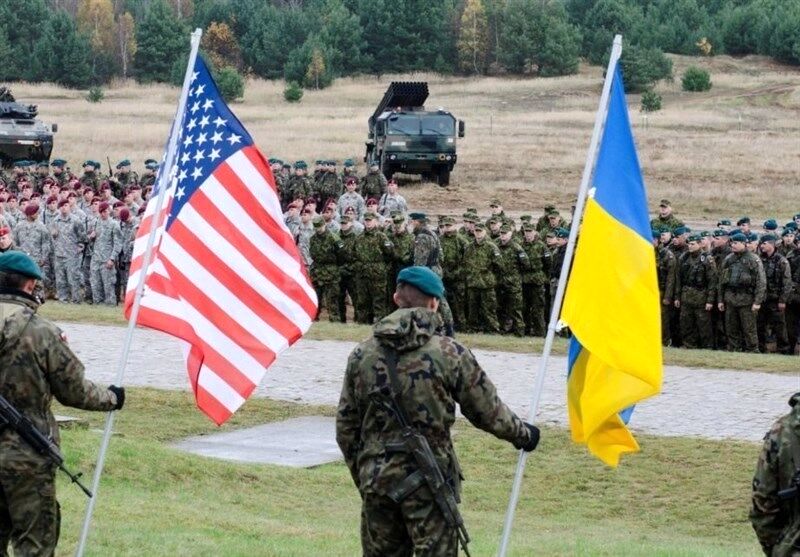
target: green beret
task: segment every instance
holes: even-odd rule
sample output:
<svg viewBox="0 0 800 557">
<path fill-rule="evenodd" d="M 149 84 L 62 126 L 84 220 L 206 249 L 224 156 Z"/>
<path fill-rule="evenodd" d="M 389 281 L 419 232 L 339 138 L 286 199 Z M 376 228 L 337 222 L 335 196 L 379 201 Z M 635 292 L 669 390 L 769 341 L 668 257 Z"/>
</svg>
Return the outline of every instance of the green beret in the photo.
<svg viewBox="0 0 800 557">
<path fill-rule="evenodd" d="M 786 222 L 785 228 L 796 230 L 797 230 L 797 223 L 793 222 L 795 221 L 791 221 L 787 223 Z"/>
<path fill-rule="evenodd" d="M 777 242 L 778 238 L 774 235 L 772 234 L 765 234 L 760 238 L 761 242 L 769 242 L 773 243 Z"/>
<path fill-rule="evenodd" d="M 66 164 L 68 162 L 62 159 L 55 159 L 51 162 L 51 166 L 58 167 L 64 167 Z"/>
<path fill-rule="evenodd" d="M 295 162 L 294 167 L 297 169 L 306 169 L 307 167 L 307 163 L 303 160 L 299 160 Z"/>
<path fill-rule="evenodd" d="M 316 159 L 318 160 L 315 160 L 315 165 L 321 165 L 325 163 L 326 162 L 320 159 Z"/>
<path fill-rule="evenodd" d="M 159 164 L 155 161 L 150 161 L 145 164 L 145 168 L 149 169 L 150 170 L 158 170 L 159 166 Z"/>
<path fill-rule="evenodd" d="M 425 294 L 440 299 L 444 296 L 444 286 L 441 278 L 428 267 L 420 266 L 413 266 L 403 269 L 398 275 L 397 280 L 398 284 L 405 283 L 413 286 Z"/>
<path fill-rule="evenodd" d="M 556 231 L 556 237 L 559 238 L 568 238 L 569 236 L 569 230 L 564 228 L 558 228 Z"/>
<path fill-rule="evenodd" d="M 287 169 L 291 169 L 291 164 L 287 163 L 283 162 L 285 163 L 282 163 L 282 168 Z"/>
<path fill-rule="evenodd" d="M 743 243 L 747 241 L 747 237 L 742 233 L 738 232 L 730 236 L 730 241 L 733 242 L 743 242 Z"/>
<path fill-rule="evenodd" d="M 9 250 L 0 256 L 0 272 L 11 273 L 22 275 L 31 278 L 42 280 L 43 278 L 40 268 L 28 255 L 21 251 L 13 250 Z"/>
<path fill-rule="evenodd" d="M 711 235 L 712 234 L 708 231 L 702 231 L 698 234 L 702 238 L 710 237 Z"/>
<path fill-rule="evenodd" d="M 700 242 L 701 240 L 701 236 L 698 234 L 692 234 L 694 235 L 690 235 L 687 239 L 688 242 Z"/>
<path fill-rule="evenodd" d="M 674 235 L 677 236 L 691 232 L 691 231 L 688 227 L 684 226 L 680 226 L 680 227 L 675 228 L 673 232 Z"/>
<path fill-rule="evenodd" d="M 122 167 L 126 166 L 130 166 L 131 164 L 130 160 L 126 159 L 122 160 L 116 165 L 117 170 L 118 169 L 120 169 Z"/>
<path fill-rule="evenodd" d="M 154 159 L 150 158 L 148 160 L 147 158 L 144 162 L 145 165 L 152 164 L 158 164 L 158 161 Z"/>
<path fill-rule="evenodd" d="M 750 218 L 745 216 L 739 219 L 736 224 L 738 226 L 740 226 L 744 224 L 750 224 Z"/>
<path fill-rule="evenodd" d="M 778 226 L 777 221 L 774 219 L 769 219 L 764 222 L 763 226 L 765 230 L 768 230 L 772 231 L 777 230 Z"/>
<path fill-rule="evenodd" d="M 317 216 L 312 219 L 312 224 L 316 227 L 321 227 L 325 225 L 325 222 L 322 216 Z"/>
<path fill-rule="evenodd" d="M 654 239 L 659 239 L 660 237 L 661 232 L 659 230 L 655 229 L 651 229 L 652 237 Z"/>
<path fill-rule="evenodd" d="M 729 235 L 727 234 L 729 233 L 725 230 L 721 229 L 716 229 L 712 232 L 712 236 L 716 238 L 717 237 L 721 237 Z"/>
<path fill-rule="evenodd" d="M 759 240 L 759 236 L 757 233 L 751 232 L 746 235 L 747 237 L 747 242 L 755 242 Z"/>
<path fill-rule="evenodd" d="M 22 159 L 15 161 L 12 166 L 24 168 L 28 166 L 28 161 L 23 159 Z"/>
<path fill-rule="evenodd" d="M 270 165 L 276 164 L 278 161 L 278 159 L 274 158 L 269 158 L 268 161 Z"/>
<path fill-rule="evenodd" d="M 49 166 L 47 162 L 43 161 L 36 164 L 37 168 L 49 168 Z"/>
<path fill-rule="evenodd" d="M 793 220 L 800 219 L 800 213 L 798 213 L 793 216 Z"/>
<path fill-rule="evenodd" d="M 353 160 L 351 159 L 345 159 L 343 162 L 343 166 L 346 167 L 352 167 L 355 165 Z"/>
<path fill-rule="evenodd" d="M 419 212 L 413 212 L 408 214 L 408 216 L 410 220 L 426 221 L 427 217 L 425 213 Z"/>
<path fill-rule="evenodd" d="M 716 224 L 719 226 L 731 226 L 732 224 L 730 219 L 722 219 Z"/>
<path fill-rule="evenodd" d="M 783 231 L 782 236 L 792 235 L 796 235 L 796 229 L 794 228 L 786 227 Z"/>
</svg>

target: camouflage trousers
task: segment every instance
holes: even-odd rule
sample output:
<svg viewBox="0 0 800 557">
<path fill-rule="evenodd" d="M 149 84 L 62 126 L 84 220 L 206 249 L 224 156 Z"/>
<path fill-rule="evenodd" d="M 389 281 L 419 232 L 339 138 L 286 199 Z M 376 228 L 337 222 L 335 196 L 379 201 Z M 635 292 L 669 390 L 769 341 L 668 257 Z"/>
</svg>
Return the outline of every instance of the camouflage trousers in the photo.
<svg viewBox="0 0 800 557">
<path fill-rule="evenodd" d="M 339 322 L 340 320 L 338 299 L 340 290 L 339 280 L 321 282 L 311 279 L 316 292 L 319 304 L 320 310 L 324 307 L 328 313 L 328 320 L 332 322 Z"/>
<path fill-rule="evenodd" d="M 84 301 L 92 303 L 93 299 L 91 285 L 91 258 L 92 254 L 90 250 L 82 258 L 82 262 L 81 266 L 82 270 L 82 284 L 84 291 Z M 85 252 L 90 248 L 84 248 Z"/>
<path fill-rule="evenodd" d="M 48 297 L 52 296 L 56 291 L 56 282 L 54 261 L 55 257 L 51 254 L 41 267 L 42 274 L 44 277 L 44 288 Z"/>
<path fill-rule="evenodd" d="M 415 555 L 430 557 L 458 557 L 458 540 L 456 530 L 447 525 L 428 488 L 422 487 L 398 504 L 385 496 L 370 494 L 364 496 L 362 510 L 361 538 L 364 557 L 411 557 Z"/>
<path fill-rule="evenodd" d="M 705 311 L 705 304 L 699 305 L 686 303 L 682 303 L 680 309 L 679 321 L 682 341 L 685 348 L 701 348 L 708 349 L 712 348 L 713 342 L 713 335 L 710 311 Z"/>
<path fill-rule="evenodd" d="M 444 281 L 445 290 L 448 302 L 452 313 L 454 325 L 456 330 L 463 330 L 466 326 L 465 312 L 466 300 L 466 295 L 463 283 L 456 281 Z"/>
<path fill-rule="evenodd" d="M 732 351 L 758 352 L 757 319 L 756 313 L 752 311 L 751 305 L 736 306 L 726 303 L 725 310 L 725 324 L 728 341 L 728 349 Z"/>
<path fill-rule="evenodd" d="M 523 302 L 522 287 L 518 284 L 511 286 L 505 285 L 497 287 L 498 318 L 501 333 L 512 333 L 517 336 L 523 336 L 525 327 L 522 310 Z"/>
<path fill-rule="evenodd" d="M 81 253 L 68 256 L 59 256 L 55 257 L 55 278 L 57 297 L 58 301 L 67 302 L 80 303 L 81 267 Z"/>
<path fill-rule="evenodd" d="M 124 302 L 125 294 L 129 277 L 130 267 L 130 261 L 126 262 L 121 262 L 118 264 L 116 290 L 117 299 L 119 303 Z"/>
<path fill-rule="evenodd" d="M 470 331 L 477 332 L 482 332 L 495 333 L 499 332 L 499 325 L 497 319 L 497 302 L 495 288 L 468 288 L 467 289 L 468 315 L 468 326 Z"/>
<path fill-rule="evenodd" d="M 541 337 L 545 337 L 545 296 L 543 284 L 527 283 L 523 283 L 522 288 L 522 301 L 523 305 L 522 312 L 525 325 L 525 332 L 531 335 Z"/>
<path fill-rule="evenodd" d="M 790 350 L 796 350 L 796 346 L 800 343 L 800 316 L 800 301 L 793 301 L 787 304 L 786 315 L 787 334 L 790 346 Z"/>
<path fill-rule="evenodd" d="M 355 320 L 359 323 L 371 324 L 387 315 L 386 300 L 385 293 L 387 286 L 387 273 L 383 270 L 378 270 L 375 272 L 362 272 L 358 277 L 356 281 L 356 286 L 357 294 L 355 302 Z"/>
<path fill-rule="evenodd" d="M 671 332 L 670 325 L 671 315 L 673 311 L 673 306 L 669 304 L 664 305 L 663 300 L 660 306 L 661 310 L 661 328 L 662 346 L 671 346 Z"/>
<path fill-rule="evenodd" d="M 116 305 L 116 294 L 115 290 L 116 280 L 116 268 L 107 269 L 104 263 L 93 262 L 91 268 L 91 283 L 92 299 L 94 304 L 104 303 L 112 306 Z"/>
<path fill-rule="evenodd" d="M 357 300 L 356 291 L 356 281 L 354 276 L 350 274 L 342 274 L 339 283 L 339 290 L 337 302 L 340 320 L 342 323 L 346 323 L 346 308 L 347 310 L 346 303 L 348 294 L 355 309 Z"/>
<path fill-rule="evenodd" d="M 9 543 L 13 548 L 14 555 L 19 557 L 40 556 L 50 556 L 54 555 L 60 532 L 60 509 L 55 496 L 55 475 L 53 470 L 42 470 L 28 475 L 0 473 L 0 555 L 7 556 Z"/>
<path fill-rule="evenodd" d="M 790 348 L 786 324 L 786 311 L 778 311 L 778 305 L 777 301 L 765 301 L 758 312 L 757 321 L 758 344 L 761 352 L 774 351 L 766 349 L 768 344 L 774 344 L 777 351 L 784 354 L 789 353 Z"/>
</svg>

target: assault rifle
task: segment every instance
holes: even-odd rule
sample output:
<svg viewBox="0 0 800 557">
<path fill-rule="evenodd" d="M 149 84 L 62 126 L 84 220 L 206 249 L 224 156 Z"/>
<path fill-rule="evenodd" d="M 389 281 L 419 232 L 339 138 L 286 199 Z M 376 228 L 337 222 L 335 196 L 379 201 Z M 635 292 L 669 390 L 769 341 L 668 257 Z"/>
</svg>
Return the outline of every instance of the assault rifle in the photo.
<svg viewBox="0 0 800 557">
<path fill-rule="evenodd" d="M 388 364 L 392 397 L 381 398 L 381 403 L 397 421 L 402 430 L 402 441 L 395 448 L 409 454 L 417 465 L 417 470 L 401 483 L 401 485 L 388 496 L 398 503 L 423 483 L 428 486 L 448 526 L 456 529 L 459 541 L 466 555 L 470 557 L 468 546 L 470 539 L 457 505 L 453 490 L 444 477 L 426 437 L 419 433 L 410 422 L 399 397 L 399 382 L 396 369 L 397 359 L 396 353 L 391 353 Z"/>
<path fill-rule="evenodd" d="M 81 473 L 73 474 L 64 466 L 64 458 L 59 449 L 51 438 L 47 437 L 40 432 L 29 419 L 24 416 L 4 397 L 0 394 L 0 427 L 8 426 L 40 454 L 51 460 L 63 472 L 91 499 L 92 493 L 80 482 Z"/>
</svg>

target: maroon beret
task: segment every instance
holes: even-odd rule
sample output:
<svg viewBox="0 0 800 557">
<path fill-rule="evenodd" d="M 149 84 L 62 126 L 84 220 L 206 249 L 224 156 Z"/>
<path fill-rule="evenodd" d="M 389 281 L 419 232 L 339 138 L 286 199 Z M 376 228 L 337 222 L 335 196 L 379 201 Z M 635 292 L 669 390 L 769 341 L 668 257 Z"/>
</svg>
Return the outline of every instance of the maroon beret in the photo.
<svg viewBox="0 0 800 557">
<path fill-rule="evenodd" d="M 107 210 L 109 210 L 110 206 L 109 203 L 105 202 L 101 202 L 99 205 L 99 212 L 103 212 Z"/>
<path fill-rule="evenodd" d="M 38 213 L 39 208 L 38 204 L 34 203 L 30 203 L 25 207 L 24 212 L 26 216 L 32 216 Z"/>
<path fill-rule="evenodd" d="M 130 218 L 130 212 L 128 208 L 122 208 L 119 213 L 119 217 L 122 222 L 127 222 Z"/>
</svg>

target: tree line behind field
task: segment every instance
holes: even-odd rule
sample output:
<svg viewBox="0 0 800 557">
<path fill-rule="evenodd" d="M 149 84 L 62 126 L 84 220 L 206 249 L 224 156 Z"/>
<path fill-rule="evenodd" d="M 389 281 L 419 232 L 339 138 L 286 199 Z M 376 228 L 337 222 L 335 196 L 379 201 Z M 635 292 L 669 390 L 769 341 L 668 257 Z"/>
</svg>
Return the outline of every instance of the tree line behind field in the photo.
<svg viewBox="0 0 800 557">
<path fill-rule="evenodd" d="M 671 75 L 671 65 L 664 52 L 690 55 L 763 54 L 791 64 L 800 64 L 800 0 L 179 0 L 0 0 L 0 81 L 53 82 L 76 89 L 101 84 L 117 77 L 133 77 L 142 82 L 180 82 L 185 66 L 189 30 L 199 27 L 205 31 L 201 48 L 216 70 L 295 82 L 305 87 L 323 88 L 339 76 L 427 71 L 451 74 L 567 75 L 576 72 L 581 57 L 594 65 L 605 63 L 614 34 L 623 33 L 626 43 L 623 62 L 629 90 L 646 90 L 657 80 Z"/>
</svg>

